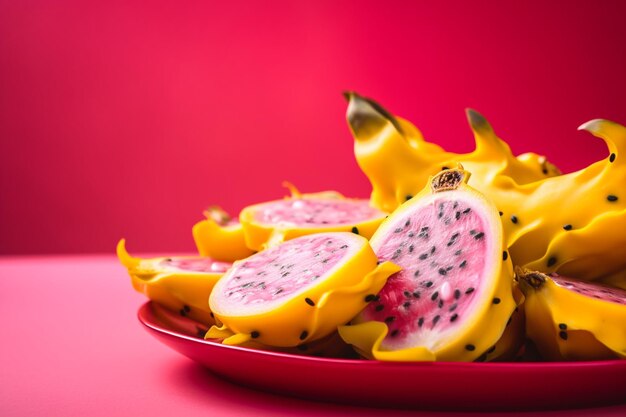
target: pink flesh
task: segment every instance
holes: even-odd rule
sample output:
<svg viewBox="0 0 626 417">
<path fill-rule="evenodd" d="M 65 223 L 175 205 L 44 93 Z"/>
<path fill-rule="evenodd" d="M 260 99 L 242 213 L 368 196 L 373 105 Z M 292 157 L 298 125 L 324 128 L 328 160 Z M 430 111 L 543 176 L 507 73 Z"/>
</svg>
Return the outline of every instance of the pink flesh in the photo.
<svg viewBox="0 0 626 417">
<path fill-rule="evenodd" d="M 369 206 L 369 202 L 364 200 L 323 199 L 302 198 L 297 198 L 265 204 L 255 213 L 255 220 L 260 223 L 273 224 L 286 222 L 302 226 L 353 225 L 371 219 L 383 217 L 385 213 Z"/>
<path fill-rule="evenodd" d="M 242 263 L 235 266 L 225 278 L 228 280 L 224 292 L 229 301 L 242 305 L 254 304 L 277 300 L 287 297 L 321 278 L 342 259 L 347 252 L 348 246 L 347 242 L 334 236 L 313 235 L 309 237 L 286 242 L 276 247 L 259 253 L 248 258 Z"/>
<path fill-rule="evenodd" d="M 177 269 L 183 271 L 223 273 L 231 267 L 233 263 L 216 261 L 209 258 L 200 257 L 196 258 L 167 258 L 160 261 L 159 265 L 164 267 Z"/>
<path fill-rule="evenodd" d="M 379 294 L 379 298 L 368 305 L 365 314 L 368 320 L 385 321 L 390 330 L 384 342 L 387 347 L 402 346 L 410 336 L 411 341 L 419 340 L 420 335 L 448 329 L 461 324 L 466 312 L 476 300 L 485 271 L 487 250 L 492 245 L 486 221 L 474 207 L 463 201 L 451 201 L 439 197 L 431 204 L 421 207 L 418 212 L 407 213 L 388 229 L 390 233 L 376 251 L 380 260 L 389 260 L 402 266 L 403 270 L 393 275 Z"/>
<path fill-rule="evenodd" d="M 580 281 L 560 276 L 556 274 L 551 274 L 549 275 L 556 285 L 583 295 L 589 297 L 600 299 L 604 301 L 611 302 L 623 305 L 626 305 L 626 291 L 621 289 L 608 286 L 598 283 Z"/>
</svg>

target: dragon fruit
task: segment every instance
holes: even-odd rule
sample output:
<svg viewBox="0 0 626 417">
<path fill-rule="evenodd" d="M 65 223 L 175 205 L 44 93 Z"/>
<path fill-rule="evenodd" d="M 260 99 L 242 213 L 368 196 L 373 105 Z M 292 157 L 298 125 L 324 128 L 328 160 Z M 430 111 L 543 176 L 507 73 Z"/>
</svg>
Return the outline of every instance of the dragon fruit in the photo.
<svg viewBox="0 0 626 417">
<path fill-rule="evenodd" d="M 413 199 L 405 203 L 386 219 L 371 239 L 372 247 L 380 259 L 396 263 L 404 269 L 392 276 L 373 302 L 360 313 L 350 326 L 343 326 L 338 330 L 343 339 L 354 346 L 364 356 L 382 360 L 410 360 L 470 361 L 487 359 L 488 354 L 496 354 L 495 347 L 517 305 L 512 296 L 513 268 L 502 238 L 502 227 L 497 209 L 492 203 L 466 184 L 469 174 L 461 169 L 454 168 L 442 171 L 431 179 L 429 186 Z"/>
<path fill-rule="evenodd" d="M 626 288 L 626 227 L 626 196 L 620 193 L 626 180 L 626 166 L 621 159 L 626 152 L 626 128 L 616 123 L 598 119 L 584 124 L 579 129 L 586 130 L 605 141 L 609 149 L 607 158 L 579 171 L 564 175 L 553 176 L 559 171 L 541 157 L 530 153 L 514 159 L 508 146 L 496 136 L 490 124 L 475 111 L 468 111 L 468 118 L 476 140 L 476 150 L 470 154 L 460 155 L 445 153 L 437 146 L 424 141 L 417 129 L 401 119 L 394 116 L 375 103 L 352 93 L 346 116 L 355 137 L 355 154 L 360 167 L 372 183 L 372 204 L 384 210 L 392 210 L 420 189 L 428 176 L 460 160 L 473 175 L 469 184 L 494 201 L 502 216 L 505 240 L 514 264 L 533 270 L 558 273 L 586 280 L 608 278 L 612 284 Z M 560 206 L 568 210 L 556 210 Z"/>
<path fill-rule="evenodd" d="M 527 324 L 526 329 L 527 335 L 534 343 L 542 357 L 549 360 L 584 360 L 626 358 L 626 290 L 610 287 L 599 283 L 582 281 L 554 274 L 550 274 L 520 269 L 518 272 L 521 288 L 526 297 L 525 306 Z"/>
<path fill-rule="evenodd" d="M 204 211 L 205 219 L 195 224 L 192 229 L 193 238 L 200 256 L 231 262 L 248 257 L 254 252 L 248 248 L 245 244 L 243 229 L 241 225 L 236 219 L 232 219 L 226 212 L 217 206 L 213 206 Z"/>
<path fill-rule="evenodd" d="M 121 239 L 117 246 L 117 254 L 120 261 L 128 270 L 133 288 L 169 310 L 207 325 L 215 323 L 208 304 L 208 298 L 215 284 L 232 264 L 228 262 L 223 262 L 204 257 L 167 257 L 144 259 L 132 257 L 125 248 L 125 240 Z"/>
<path fill-rule="evenodd" d="M 370 206 L 369 201 L 365 199 L 354 199 L 346 198 L 337 192 L 331 191 L 317 193 L 301 194 L 292 184 L 284 183 L 291 191 L 291 196 L 285 199 L 252 205 L 243 209 L 239 216 L 244 232 L 246 244 L 251 250 L 261 250 L 267 246 L 296 237 L 315 233 L 328 232 L 351 232 L 369 238 L 388 214 Z"/>
<path fill-rule="evenodd" d="M 379 263 L 366 238 L 353 233 L 331 232 L 299 237 L 269 248 L 246 259 L 235 262 L 233 266 L 214 287 L 209 299 L 209 305 L 222 327 L 212 326 L 205 337 L 222 339 L 225 344 L 241 345 L 251 341 L 256 341 L 264 345 L 282 347 L 302 346 L 332 334 L 340 324 L 345 324 L 369 303 L 376 298 L 375 294 L 383 287 L 389 275 L 398 271 L 399 267 L 390 262 Z"/>
<path fill-rule="evenodd" d="M 374 206 L 386 211 L 391 211 L 421 190 L 428 178 L 446 167 L 454 167 L 460 162 L 472 175 L 469 184 L 482 191 L 489 188 L 497 177 L 506 184 L 525 184 L 560 174 L 559 170 L 544 157 L 533 153 L 527 153 L 515 158 L 508 145 L 496 135 L 486 119 L 474 110 L 467 110 L 467 116 L 476 141 L 476 150 L 467 154 L 458 154 L 447 152 L 436 144 L 425 141 L 420 131 L 411 123 L 390 113 L 374 101 L 352 92 L 345 94 L 349 102 L 346 115 L 349 126 L 355 140 L 354 151 L 358 164 L 373 185 L 371 199 Z"/>
</svg>

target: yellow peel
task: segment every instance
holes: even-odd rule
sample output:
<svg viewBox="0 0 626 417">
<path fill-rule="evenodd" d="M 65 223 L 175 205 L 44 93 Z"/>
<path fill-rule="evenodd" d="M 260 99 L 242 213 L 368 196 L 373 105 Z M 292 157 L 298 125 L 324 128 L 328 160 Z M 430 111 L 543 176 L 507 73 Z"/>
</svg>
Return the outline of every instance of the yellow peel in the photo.
<svg viewBox="0 0 626 417">
<path fill-rule="evenodd" d="M 521 279 L 521 287 L 525 295 L 526 330 L 529 338 L 533 341 L 544 358 L 550 360 L 593 360 L 597 359 L 626 358 L 626 305 L 619 304 L 581 295 L 558 285 L 546 274 L 525 270 L 520 275 L 525 278 Z"/>
<path fill-rule="evenodd" d="M 227 213 L 217 207 L 212 207 L 204 212 L 206 219 L 195 224 L 192 229 L 193 238 L 200 256 L 204 256 L 218 260 L 231 262 L 248 257 L 254 252 L 245 245 L 244 232 L 240 223 L 229 224 L 230 218 Z"/>
</svg>

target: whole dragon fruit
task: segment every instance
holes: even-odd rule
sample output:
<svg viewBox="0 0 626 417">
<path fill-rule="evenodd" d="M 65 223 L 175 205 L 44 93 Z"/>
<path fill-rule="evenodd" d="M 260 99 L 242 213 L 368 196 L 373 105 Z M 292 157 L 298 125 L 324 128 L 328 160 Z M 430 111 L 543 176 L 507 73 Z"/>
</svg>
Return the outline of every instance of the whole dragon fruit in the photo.
<svg viewBox="0 0 626 417">
<path fill-rule="evenodd" d="M 525 306 L 527 324 L 526 329 L 527 335 L 534 343 L 543 358 L 550 360 L 584 360 L 626 358 L 626 291 L 597 283 L 577 280 L 562 276 L 520 269 L 518 272 L 521 288 L 526 297 Z"/>
<path fill-rule="evenodd" d="M 501 355 L 498 343 L 516 307 L 512 294 L 513 270 L 502 236 L 502 227 L 497 209 L 491 202 L 466 184 L 469 174 L 461 169 L 443 170 L 431 179 L 427 188 L 414 198 L 402 205 L 386 219 L 371 239 L 371 244 L 379 259 L 393 262 L 402 267 L 401 271 L 391 276 L 374 301 L 367 306 L 350 325 L 339 328 L 340 334 L 345 341 L 354 345 L 362 355 L 382 360 L 412 360 L 469 361 Z"/>
<path fill-rule="evenodd" d="M 128 270 L 133 288 L 155 302 L 172 311 L 206 325 L 214 323 L 213 316 L 209 308 L 208 301 L 209 296 L 215 284 L 232 264 L 228 262 L 217 261 L 206 257 L 167 257 L 144 259 L 132 257 L 125 248 L 125 240 L 121 239 L 117 246 L 117 255 L 120 261 Z"/>
<path fill-rule="evenodd" d="M 458 155 L 437 151 L 437 147 L 424 141 L 415 130 L 371 101 L 352 94 L 346 117 L 355 136 L 355 153 L 360 166 L 372 183 L 372 203 L 383 210 L 391 210 L 411 196 L 424 184 L 428 176 L 460 160 L 473 174 L 470 184 L 494 201 L 502 216 L 506 243 L 515 264 L 534 270 L 553 272 L 588 280 L 611 276 L 612 284 L 626 286 L 626 220 L 626 196 L 621 192 L 626 181 L 626 166 L 620 158 L 626 149 L 626 127 L 604 120 L 594 120 L 579 127 L 603 139 L 607 144 L 610 154 L 606 159 L 595 163 L 582 170 L 565 175 L 554 176 L 558 171 L 542 159 L 531 154 L 519 159 L 513 157 L 507 145 L 498 139 L 489 123 L 475 111 L 468 111 L 468 118 L 476 139 L 477 149 L 469 155 Z M 531 167 L 538 161 L 543 161 L 540 167 Z"/>
<path fill-rule="evenodd" d="M 323 338 L 335 332 L 338 325 L 346 323 L 368 304 L 376 298 L 375 294 L 382 288 L 389 275 L 398 271 L 399 267 L 388 261 L 380 264 L 367 239 L 354 233 L 332 232 L 299 237 L 267 249 L 235 263 L 214 287 L 209 299 L 209 305 L 222 327 L 214 326 L 207 333 L 206 337 L 224 339 L 222 343 L 240 345 L 253 340 L 269 346 L 288 347 L 301 346 Z"/>
</svg>

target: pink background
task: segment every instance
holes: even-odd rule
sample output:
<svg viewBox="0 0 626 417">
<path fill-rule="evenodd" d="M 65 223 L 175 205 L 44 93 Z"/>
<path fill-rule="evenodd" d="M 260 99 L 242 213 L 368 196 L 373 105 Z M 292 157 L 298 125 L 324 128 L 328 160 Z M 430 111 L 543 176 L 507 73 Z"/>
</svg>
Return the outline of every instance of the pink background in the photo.
<svg viewBox="0 0 626 417">
<path fill-rule="evenodd" d="M 470 151 L 474 145 L 462 111 L 471 106 L 484 114 L 517 154 L 531 150 L 546 154 L 567 172 L 606 156 L 604 144 L 575 128 L 591 118 L 602 117 L 626 124 L 626 1 L 438 2 L 415 1 L 219 2 L 152 2 L 0 1 L 0 253 L 112 252 L 119 237 L 127 237 L 130 251 L 192 251 L 191 227 L 207 205 L 218 204 L 235 213 L 249 203 L 282 197 L 281 181 L 288 179 L 305 191 L 336 189 L 352 196 L 368 196 L 370 186 L 354 162 L 351 139 L 344 120 L 345 104 L 340 92 L 351 88 L 376 99 L 393 112 L 414 121 L 430 139 L 453 151 Z"/>
</svg>

